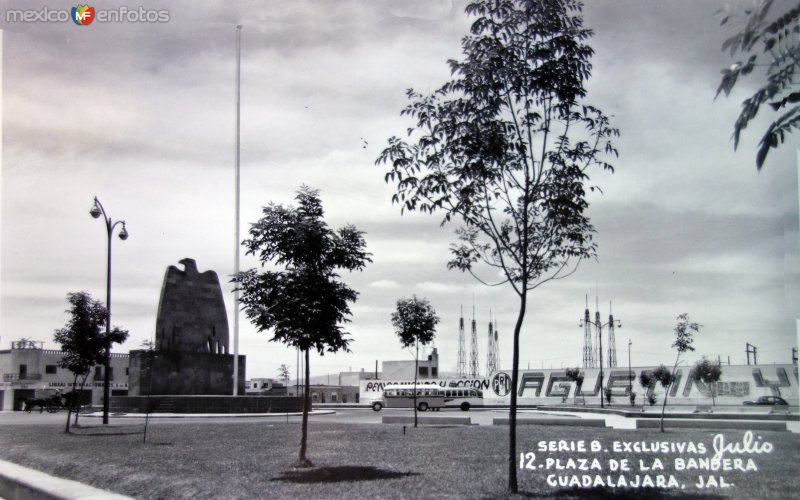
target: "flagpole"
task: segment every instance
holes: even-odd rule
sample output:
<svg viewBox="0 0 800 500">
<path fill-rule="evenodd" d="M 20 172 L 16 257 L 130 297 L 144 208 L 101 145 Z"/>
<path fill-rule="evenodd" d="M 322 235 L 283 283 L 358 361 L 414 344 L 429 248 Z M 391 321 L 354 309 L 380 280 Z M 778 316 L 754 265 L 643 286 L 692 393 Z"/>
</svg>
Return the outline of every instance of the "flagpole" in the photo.
<svg viewBox="0 0 800 500">
<path fill-rule="evenodd" d="M 240 271 L 240 264 L 239 260 L 240 256 L 240 77 L 241 55 L 241 33 L 242 25 L 236 25 L 237 43 L 236 82 L 236 114 L 235 137 L 235 234 L 234 271 L 237 276 Z M 233 377 L 233 396 L 238 396 L 239 356 L 239 292 L 238 285 L 234 292 L 234 333 L 233 338 L 234 344 L 233 348 L 234 354 Z"/>
</svg>

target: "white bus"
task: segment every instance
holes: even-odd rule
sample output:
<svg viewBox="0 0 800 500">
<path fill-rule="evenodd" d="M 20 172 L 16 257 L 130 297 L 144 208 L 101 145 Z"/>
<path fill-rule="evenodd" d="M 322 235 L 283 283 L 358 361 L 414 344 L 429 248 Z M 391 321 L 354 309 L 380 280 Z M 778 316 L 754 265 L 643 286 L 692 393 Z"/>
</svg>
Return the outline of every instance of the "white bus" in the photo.
<svg viewBox="0 0 800 500">
<path fill-rule="evenodd" d="M 370 401 L 370 405 L 374 411 L 380 411 L 383 407 L 390 408 L 414 408 L 414 385 L 385 385 L 382 398 L 377 398 Z M 418 385 L 416 388 L 416 398 L 417 408 L 420 412 L 430 410 L 437 411 L 445 405 L 445 390 L 435 385 Z"/>
<path fill-rule="evenodd" d="M 445 397 L 445 407 L 458 407 L 463 411 L 467 411 L 472 407 L 483 405 L 483 394 L 480 389 L 468 388 L 461 387 L 463 388 L 446 388 L 442 389 Z"/>
</svg>

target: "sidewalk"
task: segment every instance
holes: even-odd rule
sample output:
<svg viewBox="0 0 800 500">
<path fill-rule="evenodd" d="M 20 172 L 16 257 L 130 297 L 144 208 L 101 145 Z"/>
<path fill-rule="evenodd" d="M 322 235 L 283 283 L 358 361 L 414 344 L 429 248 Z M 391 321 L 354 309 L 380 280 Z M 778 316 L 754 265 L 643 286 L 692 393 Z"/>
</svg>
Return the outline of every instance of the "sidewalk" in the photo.
<svg viewBox="0 0 800 500">
<path fill-rule="evenodd" d="M 44 500 L 130 500 L 130 497 L 99 489 L 76 481 L 60 478 L 6 461 L 0 459 L 0 492 L 2 498 L 17 499 Z"/>
</svg>

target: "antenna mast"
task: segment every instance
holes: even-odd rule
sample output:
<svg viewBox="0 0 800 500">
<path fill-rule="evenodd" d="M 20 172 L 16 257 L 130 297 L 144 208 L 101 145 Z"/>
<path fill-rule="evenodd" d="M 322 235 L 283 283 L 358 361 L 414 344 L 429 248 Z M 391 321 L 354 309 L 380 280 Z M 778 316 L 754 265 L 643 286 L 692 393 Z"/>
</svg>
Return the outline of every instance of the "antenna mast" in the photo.
<svg viewBox="0 0 800 500">
<path fill-rule="evenodd" d="M 490 319 L 488 327 L 488 339 L 487 362 L 487 368 L 486 373 L 487 377 L 497 370 L 497 356 L 496 337 L 491 318 L 491 310 L 490 313 Z"/>
<path fill-rule="evenodd" d="M 470 358 L 469 377 L 479 377 L 479 362 L 477 334 L 475 315 L 475 309 L 473 304 L 471 327 L 471 349 Z"/>
<path fill-rule="evenodd" d="M 588 305 L 588 294 L 586 294 L 586 305 L 583 324 L 584 324 L 584 334 L 583 357 L 583 368 L 593 368 L 595 365 L 595 356 L 593 348 L 592 336 L 590 326 L 590 319 Z"/>
<path fill-rule="evenodd" d="M 459 345 L 457 367 L 457 378 L 466 378 L 467 374 L 466 363 L 465 338 L 464 328 L 463 307 L 461 305 L 461 310 L 459 324 Z"/>
</svg>

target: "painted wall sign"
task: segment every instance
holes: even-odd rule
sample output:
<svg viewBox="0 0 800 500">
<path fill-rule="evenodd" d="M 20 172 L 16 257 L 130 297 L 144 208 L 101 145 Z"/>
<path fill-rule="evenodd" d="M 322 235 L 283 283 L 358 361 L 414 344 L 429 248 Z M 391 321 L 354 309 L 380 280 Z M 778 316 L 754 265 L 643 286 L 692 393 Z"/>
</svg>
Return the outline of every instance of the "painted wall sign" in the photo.
<svg viewBox="0 0 800 500">
<path fill-rule="evenodd" d="M 676 382 L 670 387 L 669 402 L 676 404 L 695 404 L 705 399 L 711 399 L 713 389 L 717 405 L 740 405 L 746 400 L 768 395 L 780 396 L 793 405 L 798 405 L 798 370 L 796 365 L 723 365 L 721 379 L 713 385 L 694 380 L 689 376 L 690 368 L 683 365 L 676 370 Z M 659 385 L 645 388 L 640 385 L 639 379 L 641 372 L 652 372 L 657 367 L 635 367 L 631 369 L 617 367 L 604 369 L 602 382 L 599 368 L 581 369 L 584 379 L 579 391 L 574 382 L 568 380 L 565 369 L 551 370 L 521 370 L 516 390 L 519 404 L 537 404 L 561 402 L 566 399 L 600 397 L 604 389 L 610 389 L 613 403 L 627 402 L 631 391 L 638 393 L 637 401 L 642 403 L 651 392 L 660 400 L 664 391 Z M 418 384 L 445 387 L 465 387 L 482 389 L 486 404 L 506 404 L 510 403 L 511 383 L 511 371 L 495 372 L 490 378 L 447 379 L 419 380 Z M 370 380 L 360 382 L 360 397 L 362 401 L 381 396 L 384 386 L 390 384 L 412 385 L 414 381 L 402 380 Z"/>
</svg>

